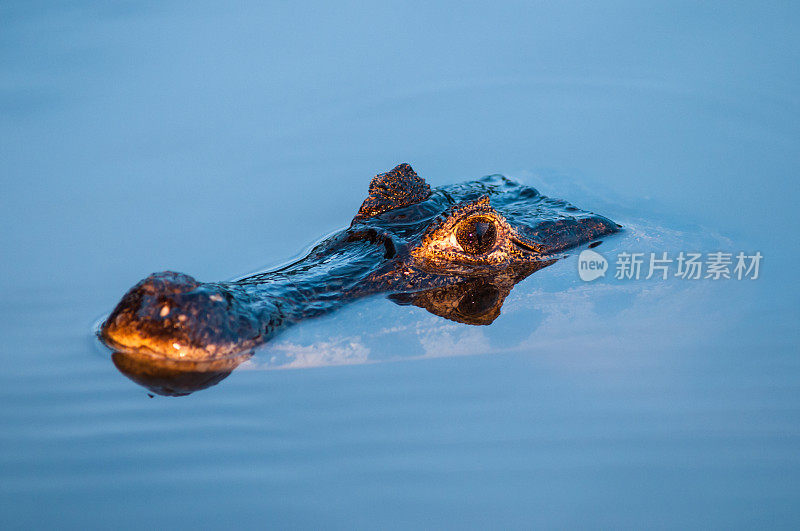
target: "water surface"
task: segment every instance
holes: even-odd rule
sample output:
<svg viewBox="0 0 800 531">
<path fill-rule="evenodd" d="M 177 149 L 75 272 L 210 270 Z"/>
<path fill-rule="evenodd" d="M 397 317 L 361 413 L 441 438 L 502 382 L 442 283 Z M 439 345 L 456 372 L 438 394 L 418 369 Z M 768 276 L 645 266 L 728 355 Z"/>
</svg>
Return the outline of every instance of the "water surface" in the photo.
<svg viewBox="0 0 800 531">
<path fill-rule="evenodd" d="M 800 519 L 800 386 L 797 216 L 800 125 L 798 15 L 794 5 L 497 4 L 483 9 L 454 5 L 220 7 L 209 3 L 32 4 L 11 2 L 0 8 L 0 162 L 3 190 L 0 200 L 0 328 L 3 340 L 0 380 L 0 524 L 5 528 L 31 527 L 392 527 L 796 527 Z M 231 278 L 282 261 L 353 218 L 371 176 L 406 160 L 434 186 L 501 172 L 623 224 L 626 230 L 595 249 L 610 258 L 622 251 L 759 251 L 765 256 L 758 281 L 580 281 L 575 253 L 518 284 L 491 327 L 468 327 L 376 296 L 288 330 L 216 386 L 184 397 L 155 397 L 119 373 L 91 329 L 133 283 L 155 270 L 174 269 L 207 281 Z"/>
</svg>

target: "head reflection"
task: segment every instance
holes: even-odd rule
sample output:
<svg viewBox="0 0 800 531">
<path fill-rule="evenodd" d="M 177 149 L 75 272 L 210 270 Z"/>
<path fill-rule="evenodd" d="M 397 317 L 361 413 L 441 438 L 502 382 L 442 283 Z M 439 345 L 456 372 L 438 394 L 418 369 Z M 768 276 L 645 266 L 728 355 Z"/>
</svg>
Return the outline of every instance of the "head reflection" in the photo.
<svg viewBox="0 0 800 531">
<path fill-rule="evenodd" d="M 120 372 L 131 380 L 156 394 L 164 396 L 185 396 L 197 391 L 212 387 L 224 379 L 237 367 L 252 356 L 252 351 L 234 357 L 207 361 L 190 361 L 174 360 L 156 356 L 150 353 L 133 351 L 125 352 L 118 351 L 112 354 L 112 362 Z"/>
<path fill-rule="evenodd" d="M 388 298 L 399 305 L 412 305 L 422 308 L 435 315 L 453 321 L 469 325 L 489 325 L 496 320 L 507 297 L 515 285 L 533 273 L 552 264 L 556 260 L 550 260 L 511 267 L 493 274 L 472 276 L 456 275 L 438 277 L 438 287 L 416 291 L 391 294 Z M 156 394 L 164 396 L 183 396 L 214 386 L 225 378 L 242 363 L 251 358 L 252 351 L 233 357 L 204 361 L 176 360 L 155 355 L 151 352 L 131 351 L 117 351 L 111 356 L 117 369 L 131 380 Z M 279 361 L 276 365 L 268 364 L 272 368 L 287 367 L 288 363 Z"/>
</svg>

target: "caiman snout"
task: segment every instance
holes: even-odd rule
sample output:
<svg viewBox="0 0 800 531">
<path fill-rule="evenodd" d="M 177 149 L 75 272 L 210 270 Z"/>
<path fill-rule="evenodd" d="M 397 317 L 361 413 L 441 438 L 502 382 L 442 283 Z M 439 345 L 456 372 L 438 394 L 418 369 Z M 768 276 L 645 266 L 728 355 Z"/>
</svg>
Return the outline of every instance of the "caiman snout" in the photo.
<svg viewBox="0 0 800 531">
<path fill-rule="evenodd" d="M 102 339 L 113 348 L 124 350 L 147 350 L 170 358 L 190 360 L 206 360 L 241 352 L 251 342 L 257 342 L 262 332 L 260 322 L 252 316 L 252 312 L 242 307 L 240 302 L 220 285 L 201 283 L 187 275 L 169 271 L 153 274 L 141 281 L 128 291 L 101 327 L 100 334 Z"/>
</svg>

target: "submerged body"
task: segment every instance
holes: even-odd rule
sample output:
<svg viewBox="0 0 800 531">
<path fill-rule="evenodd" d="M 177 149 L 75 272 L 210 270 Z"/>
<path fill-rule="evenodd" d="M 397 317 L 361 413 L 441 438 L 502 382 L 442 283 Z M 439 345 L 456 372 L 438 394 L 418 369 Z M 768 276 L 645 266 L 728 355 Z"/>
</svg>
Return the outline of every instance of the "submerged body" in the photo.
<svg viewBox="0 0 800 531">
<path fill-rule="evenodd" d="M 205 362 L 233 357 L 266 341 L 287 325 L 332 311 L 351 300 L 377 293 L 391 293 L 390 298 L 401 304 L 414 304 L 443 317 L 470 324 L 489 324 L 498 316 L 501 304 L 515 283 L 556 260 L 560 252 L 618 230 L 619 226 L 605 217 L 580 210 L 564 201 L 541 196 L 536 190 L 502 176 L 490 176 L 474 181 L 432 189 L 406 163 L 372 179 L 368 196 L 349 226 L 316 245 L 306 257 L 281 268 L 226 282 L 202 283 L 187 275 L 171 272 L 156 273 L 142 280 L 127 293 L 101 327 L 100 338 L 116 350 L 142 352 L 168 359 Z"/>
</svg>

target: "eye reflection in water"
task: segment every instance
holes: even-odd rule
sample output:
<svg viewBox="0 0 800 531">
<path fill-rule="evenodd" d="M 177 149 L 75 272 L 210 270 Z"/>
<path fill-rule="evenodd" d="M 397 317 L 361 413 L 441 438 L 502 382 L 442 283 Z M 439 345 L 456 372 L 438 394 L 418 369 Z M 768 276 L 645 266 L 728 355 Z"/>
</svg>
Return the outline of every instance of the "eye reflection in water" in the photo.
<svg viewBox="0 0 800 531">
<path fill-rule="evenodd" d="M 509 268 L 497 275 L 466 277 L 462 281 L 446 287 L 407 293 L 391 294 L 389 299 L 401 305 L 412 305 L 422 308 L 435 315 L 457 322 L 470 325 L 489 325 L 500 315 L 501 307 L 514 285 L 536 271 L 554 263 L 556 259 L 542 262 L 527 264 Z"/>
</svg>

